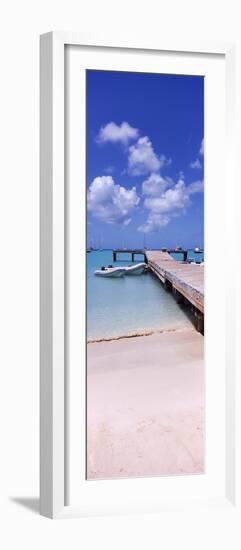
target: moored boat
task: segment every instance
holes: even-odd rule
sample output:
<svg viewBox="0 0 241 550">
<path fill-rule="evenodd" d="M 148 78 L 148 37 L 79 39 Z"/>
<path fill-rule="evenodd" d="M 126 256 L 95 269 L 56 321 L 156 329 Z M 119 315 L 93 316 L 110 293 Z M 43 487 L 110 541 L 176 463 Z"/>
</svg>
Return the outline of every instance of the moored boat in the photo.
<svg viewBox="0 0 241 550">
<path fill-rule="evenodd" d="M 148 266 L 144 263 L 137 263 L 139 264 L 132 265 L 125 267 L 124 266 L 125 271 L 125 275 L 141 275 L 147 267 Z"/>
<path fill-rule="evenodd" d="M 110 277 L 117 278 L 122 277 L 125 273 L 125 268 L 119 267 L 111 267 L 113 266 L 105 267 L 103 266 L 100 270 L 96 270 L 95 273 L 95 275 L 105 277 Z"/>
</svg>

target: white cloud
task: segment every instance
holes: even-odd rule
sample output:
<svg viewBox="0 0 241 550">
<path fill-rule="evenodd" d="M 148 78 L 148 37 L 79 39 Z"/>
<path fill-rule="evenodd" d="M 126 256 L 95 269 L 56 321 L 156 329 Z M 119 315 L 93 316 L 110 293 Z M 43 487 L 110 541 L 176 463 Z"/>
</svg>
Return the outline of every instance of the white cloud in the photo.
<svg viewBox="0 0 241 550">
<path fill-rule="evenodd" d="M 110 165 L 108 166 L 104 169 L 104 172 L 107 174 L 113 174 L 114 170 L 114 167 Z"/>
<path fill-rule="evenodd" d="M 160 157 L 160 162 L 161 168 L 170 166 L 172 164 L 172 160 L 171 158 L 167 158 L 163 153 Z"/>
<path fill-rule="evenodd" d="M 202 167 L 202 165 L 199 159 L 197 158 L 196 160 L 190 163 L 190 167 L 194 169 L 201 169 Z"/>
<path fill-rule="evenodd" d="M 189 195 L 187 186 L 185 184 L 184 180 L 180 178 L 173 188 L 168 189 L 158 197 L 146 198 L 144 202 L 145 207 L 152 211 L 160 213 L 168 213 L 174 210 L 178 209 L 182 209 L 189 204 Z"/>
<path fill-rule="evenodd" d="M 118 224 L 127 225 L 131 222 L 130 214 L 138 204 L 140 200 L 136 192 L 136 188 L 126 189 L 126 188 L 115 183 L 111 176 L 101 176 L 94 179 L 89 188 L 87 195 L 87 206 L 89 211 L 97 218 L 109 224 Z"/>
<path fill-rule="evenodd" d="M 152 173 L 147 179 L 143 181 L 142 186 L 142 192 L 144 195 L 155 196 L 160 196 L 163 191 L 169 186 L 173 183 L 171 179 L 162 177 L 160 174 Z"/>
<path fill-rule="evenodd" d="M 138 227 L 138 231 L 145 233 L 155 232 L 159 232 L 161 228 L 165 226 L 169 223 L 170 219 L 170 217 L 165 215 L 159 214 L 151 211 L 146 222 Z"/>
<path fill-rule="evenodd" d="M 162 227 L 168 224 L 172 218 L 184 213 L 186 209 L 191 203 L 190 196 L 195 193 L 203 191 L 203 181 L 198 181 L 191 183 L 188 187 L 185 183 L 183 175 L 181 174 L 177 183 L 171 187 L 162 189 L 160 184 L 160 194 L 156 193 L 158 186 L 154 188 L 155 193 L 149 193 L 150 196 L 146 197 L 144 201 L 144 205 L 149 212 L 146 222 L 139 227 L 138 230 L 145 233 L 160 231 Z M 169 179 L 169 184 L 172 182 Z"/>
<path fill-rule="evenodd" d="M 198 180 L 193 182 L 187 188 L 190 195 L 196 193 L 205 191 L 204 190 L 204 181 L 202 180 Z"/>
<path fill-rule="evenodd" d="M 197 157 L 195 160 L 190 163 L 190 167 L 194 169 L 201 169 L 202 167 L 202 163 L 201 163 L 199 158 Z M 200 156 L 204 156 L 204 137 L 201 142 L 200 147 L 198 154 Z"/>
<path fill-rule="evenodd" d="M 131 141 L 137 139 L 139 134 L 139 130 L 130 126 L 128 122 L 122 122 L 119 126 L 114 122 L 110 122 L 105 126 L 101 128 L 96 139 L 97 143 L 104 143 L 109 142 L 116 143 L 118 142 L 127 145 Z"/>
<path fill-rule="evenodd" d="M 145 175 L 152 172 L 158 172 L 163 164 L 165 156 L 162 156 L 160 160 L 155 153 L 153 149 L 152 144 L 148 137 L 147 136 L 138 138 L 137 143 L 133 145 L 129 148 L 128 167 L 128 171 L 130 175 L 136 176 L 141 175 Z"/>
</svg>

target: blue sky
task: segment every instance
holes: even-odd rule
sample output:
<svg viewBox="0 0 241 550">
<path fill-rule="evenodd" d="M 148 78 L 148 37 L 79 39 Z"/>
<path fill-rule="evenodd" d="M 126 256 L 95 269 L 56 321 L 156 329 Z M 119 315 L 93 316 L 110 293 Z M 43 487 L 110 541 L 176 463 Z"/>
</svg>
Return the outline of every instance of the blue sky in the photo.
<svg viewBox="0 0 241 550">
<path fill-rule="evenodd" d="M 188 247 L 203 246 L 204 195 L 203 190 L 204 162 L 203 146 L 204 128 L 204 77 L 100 71 L 89 70 L 86 75 L 87 81 L 87 166 L 88 246 L 96 246 L 104 248 L 122 247 L 141 247 L 145 244 L 149 248 L 172 247 L 179 246 Z"/>
</svg>

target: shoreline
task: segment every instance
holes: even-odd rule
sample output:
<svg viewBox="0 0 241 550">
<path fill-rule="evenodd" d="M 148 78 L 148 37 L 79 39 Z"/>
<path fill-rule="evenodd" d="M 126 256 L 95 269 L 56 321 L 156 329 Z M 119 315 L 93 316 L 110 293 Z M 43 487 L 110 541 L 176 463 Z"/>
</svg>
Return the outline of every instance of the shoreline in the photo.
<svg viewBox="0 0 241 550">
<path fill-rule="evenodd" d="M 113 340 L 89 343 L 87 347 L 87 479 L 116 479 L 120 478 L 196 474 L 204 473 L 204 337 L 192 327 L 183 327 L 178 330 L 170 330 L 148 334 L 148 338 L 138 335 L 138 340 L 134 337 L 124 337 Z"/>
<path fill-rule="evenodd" d="M 156 334 L 163 334 L 167 333 L 180 332 L 192 329 L 192 328 L 196 331 L 195 327 L 190 323 L 180 325 L 176 326 L 165 327 L 158 329 L 159 328 L 147 329 L 141 329 L 140 331 L 136 330 L 135 331 L 124 334 L 102 337 L 91 339 L 87 339 L 87 344 L 116 341 L 120 340 L 125 339 L 135 338 L 148 336 Z"/>
</svg>

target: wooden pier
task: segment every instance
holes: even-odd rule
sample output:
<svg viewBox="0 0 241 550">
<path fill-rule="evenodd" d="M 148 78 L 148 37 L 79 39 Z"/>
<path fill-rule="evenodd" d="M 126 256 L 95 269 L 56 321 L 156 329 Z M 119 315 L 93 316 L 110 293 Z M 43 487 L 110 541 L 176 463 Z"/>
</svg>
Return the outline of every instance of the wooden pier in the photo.
<svg viewBox="0 0 241 550">
<path fill-rule="evenodd" d="M 193 263 L 188 263 L 177 261 L 167 252 L 161 251 L 147 251 L 146 249 L 145 254 L 146 261 L 152 271 L 161 281 L 167 290 L 171 290 L 179 303 L 188 302 L 191 306 L 196 322 L 196 327 L 199 332 L 204 332 L 204 266 Z"/>
<path fill-rule="evenodd" d="M 131 258 L 126 261 L 130 261 L 134 262 L 135 260 L 135 255 L 143 255 L 143 259 L 147 258 L 146 257 L 146 253 L 149 252 L 145 249 L 125 249 L 121 248 L 123 249 L 113 249 L 112 254 L 113 252 L 113 260 L 114 262 L 121 259 L 120 256 L 123 254 L 130 254 Z M 184 262 L 188 261 L 188 250 L 180 248 L 176 248 L 174 249 L 161 249 L 162 254 L 164 252 L 171 254 L 173 253 L 175 254 L 182 255 L 182 259 Z M 193 249 L 193 250 L 196 254 L 203 253 L 203 249 Z M 153 251 L 154 253 L 158 252 L 159 253 L 161 251 Z"/>
<path fill-rule="evenodd" d="M 145 260 L 145 250 L 141 249 L 114 249 L 113 252 L 113 260 L 114 262 L 118 260 L 119 258 L 117 257 L 121 254 L 130 254 L 131 256 L 131 260 L 133 263 L 135 259 L 135 255 L 143 255 L 143 260 Z"/>
</svg>

